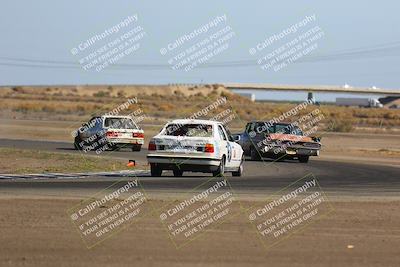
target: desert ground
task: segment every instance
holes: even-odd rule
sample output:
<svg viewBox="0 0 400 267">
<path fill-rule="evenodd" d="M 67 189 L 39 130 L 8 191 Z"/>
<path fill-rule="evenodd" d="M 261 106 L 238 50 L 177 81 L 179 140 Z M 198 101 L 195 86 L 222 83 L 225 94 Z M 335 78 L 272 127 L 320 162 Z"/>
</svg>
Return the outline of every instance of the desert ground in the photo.
<svg viewBox="0 0 400 267">
<path fill-rule="evenodd" d="M 356 198 L 349 200 L 332 199 L 331 203 L 336 211 L 269 249 L 264 248 L 245 216 L 238 216 L 226 221 L 180 249 L 176 249 L 169 238 L 158 217 L 150 215 L 93 248 L 87 249 L 65 213 L 66 209 L 79 202 L 86 193 L 80 192 L 81 197 L 63 192 L 52 191 L 46 192 L 14 196 L 3 192 L 0 200 L 1 222 L 1 257 L 0 262 L 2 266 L 163 266 L 263 266 L 267 265 L 276 266 L 398 266 L 399 259 L 400 234 L 398 224 L 400 218 L 398 207 L 400 200 L 388 200 L 384 198 L 377 200 L 361 201 Z M 237 204 L 235 204 L 236 211 L 240 212 Z M 64 196 L 57 196 L 60 192 Z M 154 205 L 160 204 L 154 201 Z"/>
<path fill-rule="evenodd" d="M 159 217 L 165 207 L 201 190 L 202 184 L 211 177 L 189 173 L 183 177 L 173 177 L 170 172 L 159 178 L 149 177 L 146 158 L 146 144 L 140 153 L 128 150 L 112 151 L 98 155 L 92 152 L 83 154 L 73 149 L 71 132 L 94 114 L 111 109 L 126 99 L 142 92 L 144 88 L 111 87 L 103 86 L 101 90 L 72 87 L 42 88 L 38 90 L 24 87 L 8 88 L 2 92 L 0 114 L 0 185 L 0 266 L 267 266 L 397 266 L 400 261 L 400 213 L 398 209 L 400 202 L 400 172 L 399 111 L 332 107 L 328 105 L 319 107 L 325 116 L 317 133 L 322 139 L 323 148 L 319 157 L 311 159 L 307 165 L 291 161 L 278 162 L 267 159 L 257 162 L 246 159 L 244 177 L 225 176 L 236 196 L 229 209 L 233 215 L 203 231 L 199 237 L 177 248 Z M 291 235 L 270 247 L 265 245 L 248 218 L 250 207 L 263 206 L 269 198 L 307 174 L 316 178 L 330 208 L 328 212 L 303 228 L 295 231 Z M 208 103 L 212 97 L 226 96 L 239 118 L 231 124 L 231 132 L 241 132 L 246 121 L 256 118 L 274 116 L 296 105 L 295 103 L 252 103 L 248 100 L 229 94 L 225 89 L 216 85 L 207 87 L 206 93 L 199 94 L 200 87 L 191 89 L 173 86 L 167 90 L 156 88 L 154 94 L 142 95 L 140 108 L 148 115 L 141 125 L 145 132 L 145 144 L 167 120 L 190 114 Z M 146 191 L 148 200 L 144 216 L 134 221 L 121 231 L 90 248 L 82 239 L 67 211 L 75 206 L 97 198 L 97 194 L 119 181 L 126 182 L 137 179 Z M 133 174 L 129 176 L 106 176 L 98 174 L 82 178 L 74 177 L 73 173 L 104 171 L 111 172 L 129 169 Z M 71 173 L 67 178 L 34 178 L 27 174 L 47 174 L 56 172 Z M 127 159 L 135 159 L 138 165 L 134 168 L 126 168 Z M 123 202 L 128 196 L 123 196 L 117 200 Z M 135 170 L 145 170 L 136 175 Z M 335 127 L 328 127 L 334 122 Z"/>
</svg>

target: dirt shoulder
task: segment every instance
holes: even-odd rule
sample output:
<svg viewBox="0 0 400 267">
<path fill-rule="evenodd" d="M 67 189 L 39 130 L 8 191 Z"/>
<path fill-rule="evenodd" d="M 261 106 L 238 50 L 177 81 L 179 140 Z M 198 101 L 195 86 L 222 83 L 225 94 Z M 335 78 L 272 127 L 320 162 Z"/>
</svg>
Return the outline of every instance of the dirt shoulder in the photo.
<svg viewBox="0 0 400 267">
<path fill-rule="evenodd" d="M 400 167 L 400 143 L 398 140 L 400 139 L 400 135 L 384 134 L 367 134 L 345 133 L 325 133 L 322 138 L 322 143 L 323 147 L 321 151 L 320 157 L 316 158 L 319 160 L 324 160 L 344 162 L 352 162 L 364 164 L 369 164 L 395 166 Z"/>
<path fill-rule="evenodd" d="M 50 152 L 38 150 L 7 148 L 0 148 L 0 172 L 3 174 L 10 173 L 14 174 L 29 173 L 63 172 L 70 173 L 109 171 L 118 171 L 127 169 L 126 160 L 113 159 L 112 161 L 105 158 L 89 155 L 72 154 L 55 152 Z"/>
<path fill-rule="evenodd" d="M 375 201 L 366 203 L 349 201 L 331 202 L 336 211 L 308 226 L 299 233 L 294 234 L 277 245 L 267 250 L 261 244 L 252 225 L 248 223 L 246 216 L 237 216 L 222 223 L 187 245 L 178 250 L 173 245 L 159 219 L 155 214 L 151 214 L 95 247 L 87 250 L 65 210 L 79 203 L 79 199 L 69 199 L 54 197 L 45 199 L 29 198 L 18 199 L 2 197 L 0 201 L 0 211 L 2 215 L 0 221 L 0 266 L 204 266 L 377 266 L 396 266 L 400 260 L 400 234 L 398 226 L 400 215 L 397 211 L 400 201 L 384 202 Z M 152 204 L 157 208 L 165 203 L 153 200 Z M 239 206 L 234 202 L 234 210 L 239 212 Z"/>
</svg>

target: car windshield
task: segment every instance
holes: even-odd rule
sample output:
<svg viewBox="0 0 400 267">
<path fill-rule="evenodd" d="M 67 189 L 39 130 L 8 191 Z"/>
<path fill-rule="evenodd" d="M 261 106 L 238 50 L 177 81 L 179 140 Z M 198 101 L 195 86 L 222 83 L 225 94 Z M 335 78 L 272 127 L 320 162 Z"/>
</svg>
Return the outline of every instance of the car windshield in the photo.
<svg viewBox="0 0 400 267">
<path fill-rule="evenodd" d="M 274 131 L 274 133 L 293 134 L 291 135 L 303 135 L 303 134 L 299 127 L 296 126 L 292 124 L 275 124 Z"/>
<path fill-rule="evenodd" d="M 258 122 L 257 124 L 256 122 L 255 129 L 253 129 L 257 132 L 255 133 L 273 133 L 274 131 L 274 127 L 273 125 L 269 126 L 269 124 L 264 122 Z"/>
<path fill-rule="evenodd" d="M 163 133 L 165 135 L 176 136 L 197 137 L 212 137 L 213 134 L 212 125 L 198 124 L 169 124 L 165 129 Z"/>
<path fill-rule="evenodd" d="M 107 128 L 120 129 L 138 129 L 137 125 L 134 123 L 132 119 L 126 118 L 106 118 L 104 122 L 104 126 Z"/>
</svg>

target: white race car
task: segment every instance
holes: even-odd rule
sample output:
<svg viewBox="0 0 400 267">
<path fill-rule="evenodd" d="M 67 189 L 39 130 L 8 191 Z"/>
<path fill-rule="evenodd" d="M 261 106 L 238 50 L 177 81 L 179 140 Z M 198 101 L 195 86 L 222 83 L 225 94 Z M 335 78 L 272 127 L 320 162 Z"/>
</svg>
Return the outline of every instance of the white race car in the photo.
<svg viewBox="0 0 400 267">
<path fill-rule="evenodd" d="M 161 176 L 163 170 L 172 170 L 175 176 L 182 176 L 184 171 L 199 172 L 209 172 L 216 176 L 221 176 L 226 172 L 232 172 L 232 176 L 241 176 L 243 169 L 243 151 L 240 145 L 234 141 L 229 131 L 220 122 L 205 120 L 192 120 L 185 119 L 181 120 L 175 120 L 166 124 L 159 134 L 153 137 L 149 142 L 147 159 L 151 167 L 151 176 Z"/>
</svg>

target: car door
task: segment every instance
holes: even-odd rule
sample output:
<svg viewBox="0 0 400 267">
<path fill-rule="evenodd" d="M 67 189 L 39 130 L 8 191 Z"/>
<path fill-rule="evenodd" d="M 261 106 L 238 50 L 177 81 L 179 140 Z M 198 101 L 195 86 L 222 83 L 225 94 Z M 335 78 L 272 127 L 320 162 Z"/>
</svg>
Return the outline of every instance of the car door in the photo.
<svg viewBox="0 0 400 267">
<path fill-rule="evenodd" d="M 247 155 L 250 155 L 250 152 L 252 148 L 257 147 L 257 144 L 259 140 L 259 134 L 257 134 L 257 129 L 256 131 L 257 123 L 255 122 L 251 122 L 247 124 L 245 132 L 246 138 L 243 148 L 246 152 Z"/>
<path fill-rule="evenodd" d="M 222 125 L 218 124 L 217 129 L 219 141 L 218 139 L 218 147 L 220 151 L 220 155 L 222 158 L 222 155 L 226 155 L 226 159 L 225 166 L 229 166 L 230 155 L 228 143 L 228 139 L 224 129 L 223 129 Z"/>
<path fill-rule="evenodd" d="M 106 135 L 106 133 L 104 129 L 103 128 L 103 118 L 101 117 L 97 117 L 94 126 L 92 128 L 92 136 L 95 135 L 96 140 L 102 140 L 102 143 L 104 139 L 103 139 Z M 100 146 L 100 143 L 99 144 Z"/>
<path fill-rule="evenodd" d="M 230 136 L 228 133 L 228 132 L 223 125 L 219 125 L 223 134 L 224 142 L 226 150 L 226 162 L 225 166 L 228 168 L 234 167 L 237 166 L 237 162 L 235 162 L 235 157 L 237 157 L 237 149 L 235 149 L 236 146 L 240 146 L 234 142 L 233 143 L 233 139 L 230 140 Z"/>
<path fill-rule="evenodd" d="M 255 148 L 260 151 L 261 150 L 263 149 L 265 141 L 264 140 L 267 136 L 269 132 L 269 127 L 264 123 L 266 122 L 255 122 L 253 128 L 253 137 L 251 138 L 251 142 L 254 148 Z"/>
<path fill-rule="evenodd" d="M 224 126 L 222 126 L 223 129 L 226 134 L 228 140 L 227 141 L 228 151 L 229 163 L 228 167 L 238 167 L 240 164 L 242 158 L 243 150 L 241 146 L 235 142 L 229 129 Z"/>
<path fill-rule="evenodd" d="M 250 134 L 252 126 L 254 129 L 253 123 L 249 122 L 251 123 L 247 123 L 244 133 L 242 135 L 242 140 L 239 141 L 239 143 L 242 147 L 246 154 L 250 154 L 250 148 L 252 143 L 251 142 Z"/>
</svg>

